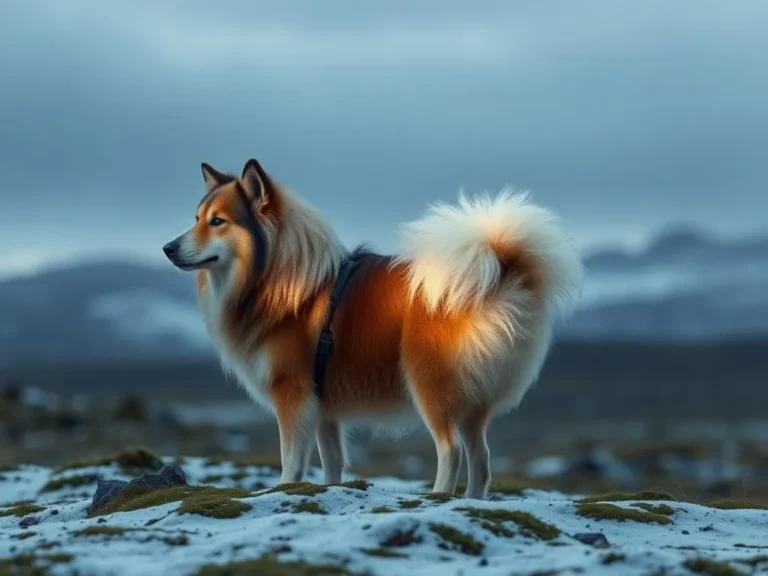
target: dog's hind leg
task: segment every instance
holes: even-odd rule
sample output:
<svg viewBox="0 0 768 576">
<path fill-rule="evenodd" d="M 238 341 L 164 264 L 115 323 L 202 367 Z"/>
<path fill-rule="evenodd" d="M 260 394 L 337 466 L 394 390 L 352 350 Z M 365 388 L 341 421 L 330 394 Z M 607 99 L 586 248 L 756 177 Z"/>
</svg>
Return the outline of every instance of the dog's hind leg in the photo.
<svg viewBox="0 0 768 576">
<path fill-rule="evenodd" d="M 490 482 L 490 455 L 486 440 L 486 432 L 489 421 L 489 412 L 487 408 L 478 406 L 468 412 L 459 424 L 459 432 L 464 449 L 467 455 L 468 467 L 468 481 L 465 498 L 485 499 Z"/>
<path fill-rule="evenodd" d="M 286 394 L 281 398 L 277 396 L 275 404 L 279 430 L 282 471 L 280 483 L 298 482 L 302 480 L 306 472 L 313 447 L 312 437 L 315 430 L 318 418 L 318 408 L 316 400 L 308 395 L 303 398 L 296 398 L 294 394 Z"/>
<path fill-rule="evenodd" d="M 324 482 L 327 484 L 336 484 L 341 482 L 344 462 L 344 454 L 341 427 L 338 421 L 321 418 L 317 429 L 316 436 L 320 457 L 324 473 Z"/>
</svg>

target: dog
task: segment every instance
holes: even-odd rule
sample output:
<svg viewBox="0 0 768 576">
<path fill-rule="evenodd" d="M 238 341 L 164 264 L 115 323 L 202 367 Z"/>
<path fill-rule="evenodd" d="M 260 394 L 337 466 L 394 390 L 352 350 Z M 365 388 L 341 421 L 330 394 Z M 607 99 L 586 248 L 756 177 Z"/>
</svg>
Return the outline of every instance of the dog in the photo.
<svg viewBox="0 0 768 576">
<path fill-rule="evenodd" d="M 433 492 L 454 493 L 464 448 L 468 463 L 467 498 L 486 498 L 491 478 L 486 432 L 492 418 L 516 408 L 537 378 L 549 350 L 554 320 L 569 313 L 580 292 L 584 272 L 578 254 L 553 212 L 532 203 L 528 194 L 504 190 L 496 196 L 469 197 L 461 193 L 457 205 L 433 204 L 423 218 L 400 227 L 401 248 L 393 255 L 382 255 L 361 247 L 349 253 L 317 210 L 272 178 L 255 158 L 246 162 L 240 177 L 201 164 L 206 192 L 197 207 L 195 225 L 162 248 L 172 263 L 183 271 L 195 271 L 199 302 L 209 333 L 219 352 L 224 370 L 235 376 L 252 398 L 275 414 L 279 430 L 283 483 L 301 481 L 307 472 L 315 436 L 326 484 L 340 483 L 345 463 L 343 425 L 374 424 L 420 416 L 434 440 L 438 461 Z M 318 394 L 315 372 L 318 341 L 329 318 L 330 302 L 341 271 L 350 260 L 356 264 L 340 296 L 328 328 L 333 338 L 322 391 Z"/>
</svg>

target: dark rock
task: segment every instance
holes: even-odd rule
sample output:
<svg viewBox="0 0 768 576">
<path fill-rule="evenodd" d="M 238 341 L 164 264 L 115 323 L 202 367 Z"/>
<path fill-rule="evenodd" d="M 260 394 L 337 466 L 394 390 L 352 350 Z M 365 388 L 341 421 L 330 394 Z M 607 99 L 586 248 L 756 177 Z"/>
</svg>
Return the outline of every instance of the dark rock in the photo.
<svg viewBox="0 0 768 576">
<path fill-rule="evenodd" d="M 102 507 L 111 502 L 126 488 L 139 488 L 148 491 L 187 485 L 186 477 L 182 468 L 177 464 L 164 466 L 159 472 L 145 474 L 128 482 L 120 480 L 98 480 L 97 489 L 91 504 L 90 510 L 95 510 Z"/>
<path fill-rule="evenodd" d="M 607 539 L 604 534 L 600 533 L 579 533 L 573 535 L 573 538 L 587 545 L 592 546 L 596 548 L 608 548 L 610 545 Z"/>
<path fill-rule="evenodd" d="M 35 516 L 27 516 L 22 519 L 19 523 L 19 527 L 25 529 L 31 526 L 36 525 L 40 523 L 40 518 Z"/>
<path fill-rule="evenodd" d="M 114 500 L 128 484 L 128 481 L 116 480 L 106 480 L 98 479 L 96 492 L 93 497 L 90 509 L 94 510 L 103 506 Z"/>
</svg>

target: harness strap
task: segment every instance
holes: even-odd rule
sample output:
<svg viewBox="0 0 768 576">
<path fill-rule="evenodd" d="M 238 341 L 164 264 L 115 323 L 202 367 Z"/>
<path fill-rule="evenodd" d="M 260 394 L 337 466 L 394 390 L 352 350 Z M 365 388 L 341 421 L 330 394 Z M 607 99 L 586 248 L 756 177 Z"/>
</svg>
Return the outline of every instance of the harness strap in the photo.
<svg viewBox="0 0 768 576">
<path fill-rule="evenodd" d="M 317 395 L 322 401 L 324 388 L 327 364 L 332 350 L 333 342 L 333 334 L 331 330 L 331 325 L 334 313 L 343 293 L 345 287 L 349 279 L 357 266 L 358 262 L 353 259 L 347 259 L 343 264 L 336 279 L 330 302 L 328 314 L 323 329 L 320 334 L 316 352 L 314 371 L 314 381 Z"/>
</svg>

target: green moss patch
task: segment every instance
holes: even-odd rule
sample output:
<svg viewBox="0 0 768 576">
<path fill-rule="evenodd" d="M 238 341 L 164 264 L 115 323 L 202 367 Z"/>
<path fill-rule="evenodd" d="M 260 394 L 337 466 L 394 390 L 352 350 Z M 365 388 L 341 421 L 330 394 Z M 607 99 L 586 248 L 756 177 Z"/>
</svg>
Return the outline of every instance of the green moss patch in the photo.
<svg viewBox="0 0 768 576">
<path fill-rule="evenodd" d="M 333 485 L 335 486 L 363 491 L 367 491 L 372 484 L 367 481 L 363 479 L 357 479 L 348 481 Z"/>
<path fill-rule="evenodd" d="M 422 501 L 420 500 L 399 500 L 398 505 L 403 509 L 412 509 L 417 508 L 421 505 Z"/>
<path fill-rule="evenodd" d="M 44 485 L 40 490 L 41 493 L 55 491 L 67 487 L 78 487 L 93 484 L 97 482 L 98 476 L 94 474 L 80 474 L 51 480 Z"/>
<path fill-rule="evenodd" d="M 446 550 L 456 550 L 468 555 L 481 555 L 485 547 L 482 542 L 477 541 L 474 537 L 446 524 L 433 523 L 429 525 L 430 530 L 438 536 L 441 541 L 439 546 Z"/>
<path fill-rule="evenodd" d="M 179 486 L 158 490 L 135 488 L 128 488 L 119 494 L 117 498 L 108 504 L 98 509 L 90 511 L 89 516 L 100 516 L 120 512 L 127 512 L 166 504 L 179 501 L 183 502 L 177 511 L 181 514 L 189 513 L 218 518 L 229 518 L 238 516 L 251 508 L 249 504 L 233 500 L 233 498 L 243 498 L 251 495 L 248 491 L 236 488 L 217 488 L 210 486 Z"/>
<path fill-rule="evenodd" d="M 577 504 L 576 514 L 584 517 L 596 520 L 632 521 L 646 523 L 670 524 L 673 521 L 666 515 L 628 508 L 623 508 L 612 504 L 602 503 L 586 503 L 582 502 Z"/>
<path fill-rule="evenodd" d="M 310 496 L 314 496 L 327 492 L 327 487 L 326 486 L 314 484 L 307 482 L 298 482 L 294 483 L 286 483 L 278 485 L 262 494 L 266 494 L 282 492 L 289 495 Z"/>
<path fill-rule="evenodd" d="M 645 502 L 638 502 L 631 505 L 633 506 L 642 509 L 648 512 L 656 514 L 660 514 L 670 516 L 674 514 L 675 512 L 674 508 L 666 504 L 660 504 L 656 505 Z"/>
<path fill-rule="evenodd" d="M 251 455 L 249 456 L 235 455 L 229 457 L 225 456 L 209 458 L 204 466 L 215 466 L 224 465 L 230 463 L 237 468 L 256 467 L 262 467 L 269 468 L 273 470 L 280 470 L 281 466 L 279 459 L 273 456 L 267 455 Z"/>
<path fill-rule="evenodd" d="M 145 448 L 136 448 L 126 450 L 112 455 L 87 459 L 81 459 L 70 462 L 58 468 L 57 472 L 66 470 L 90 467 L 105 466 L 115 464 L 127 472 L 132 473 L 137 472 L 156 471 L 163 467 L 163 462 L 159 456 L 152 451 Z"/>
<path fill-rule="evenodd" d="M 363 553 L 370 556 L 386 558 L 406 558 L 409 556 L 393 549 L 385 547 L 379 547 L 375 548 L 368 548 L 360 549 Z"/>
<path fill-rule="evenodd" d="M 208 565 L 201 567 L 195 576 L 364 576 L 364 573 L 350 571 L 344 566 L 332 564 L 310 564 L 304 561 L 281 562 L 271 556 L 266 555 L 256 559 L 233 562 L 221 565 Z"/>
<path fill-rule="evenodd" d="M 394 511 L 392 508 L 385 506 L 378 506 L 371 509 L 370 512 L 379 514 L 384 513 L 390 513 Z"/>
<path fill-rule="evenodd" d="M 425 495 L 424 499 L 435 502 L 441 503 L 445 503 L 455 499 L 456 497 L 454 494 L 438 492 L 432 492 Z"/>
<path fill-rule="evenodd" d="M 55 554 L 41 555 L 26 553 L 19 555 L 7 558 L 0 559 L 0 576 L 46 576 L 49 572 L 49 567 L 54 564 L 63 564 L 71 562 L 74 557 L 70 554 L 59 553 Z"/>
<path fill-rule="evenodd" d="M 327 513 L 317 502 L 308 500 L 293 505 L 294 512 L 301 513 L 308 513 L 325 515 Z"/>
<path fill-rule="evenodd" d="M 46 508 L 31 503 L 27 501 L 22 501 L 8 508 L 0 509 L 0 517 L 16 516 L 21 517 L 27 516 L 35 513 L 44 511 Z"/>
<path fill-rule="evenodd" d="M 639 500 L 665 501 L 676 501 L 676 499 L 668 493 L 656 491 L 642 491 L 634 493 L 622 492 L 615 492 L 585 497 L 578 502 L 583 503 L 593 503 L 619 501 Z"/>
<path fill-rule="evenodd" d="M 12 539 L 19 540 L 24 540 L 33 537 L 37 535 L 37 533 L 33 531 L 25 531 L 18 533 L 11 536 Z"/>
<path fill-rule="evenodd" d="M 686 569 L 698 574 L 704 574 L 708 576 L 744 576 L 743 572 L 734 568 L 726 563 L 702 557 L 688 560 L 683 565 Z"/>
<path fill-rule="evenodd" d="M 744 500 L 721 500 L 709 503 L 708 506 L 714 508 L 724 510 L 742 510 L 751 509 L 768 510 L 768 505 Z"/>
<path fill-rule="evenodd" d="M 610 565 L 618 562 L 622 562 L 626 560 L 626 555 L 619 553 L 608 553 L 601 558 L 601 563 L 604 565 Z"/>
<path fill-rule="evenodd" d="M 82 537 L 95 536 L 106 536 L 108 537 L 124 535 L 129 529 L 115 526 L 101 525 L 97 525 L 95 526 L 90 526 L 78 531 L 72 532 L 74 536 Z"/>
<path fill-rule="evenodd" d="M 512 534 L 503 526 L 504 522 L 512 522 L 516 524 L 524 535 L 534 537 L 543 540 L 553 540 L 562 533 L 556 526 L 543 522 L 531 514 L 523 511 L 515 511 L 511 510 L 478 508 L 468 507 L 470 508 L 456 508 L 456 510 L 464 513 L 471 518 L 483 521 L 483 528 L 499 535 L 508 536 Z M 492 530 L 488 525 L 494 526 Z"/>
</svg>

